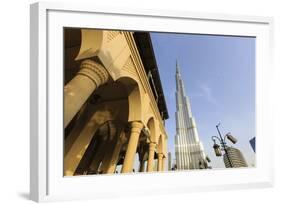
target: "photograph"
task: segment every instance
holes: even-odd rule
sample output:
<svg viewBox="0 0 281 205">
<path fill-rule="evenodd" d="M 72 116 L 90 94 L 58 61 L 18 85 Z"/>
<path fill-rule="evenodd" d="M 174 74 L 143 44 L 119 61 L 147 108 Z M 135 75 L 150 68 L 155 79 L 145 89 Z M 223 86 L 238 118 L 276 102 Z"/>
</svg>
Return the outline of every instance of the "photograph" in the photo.
<svg viewBox="0 0 281 205">
<path fill-rule="evenodd" d="M 62 89 L 63 97 L 63 176 L 70 176 L 131 173 L 129 174 L 152 172 L 156 174 L 160 172 L 184 172 L 208 170 L 236 168 L 245 169 L 256 169 L 256 36 L 219 35 L 211 34 L 123 30 L 110 30 L 95 28 L 85 28 L 63 27 L 63 86 L 56 89 Z"/>
</svg>

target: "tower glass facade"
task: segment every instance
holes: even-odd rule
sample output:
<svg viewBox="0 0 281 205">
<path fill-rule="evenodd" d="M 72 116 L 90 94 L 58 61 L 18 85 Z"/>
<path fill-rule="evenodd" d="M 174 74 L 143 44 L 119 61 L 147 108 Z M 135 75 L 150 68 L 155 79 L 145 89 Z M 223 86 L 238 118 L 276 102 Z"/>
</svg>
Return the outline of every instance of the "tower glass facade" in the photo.
<svg viewBox="0 0 281 205">
<path fill-rule="evenodd" d="M 184 84 L 181 77 L 180 69 L 178 63 L 176 63 L 176 106 L 177 110 L 175 114 L 176 122 L 175 150 L 177 169 L 183 170 L 190 169 L 200 169 L 200 164 L 204 162 L 206 157 L 204 151 L 203 145 L 199 138 L 195 120 L 193 116 L 191 111 L 191 107 L 189 99 L 185 92 Z"/>
</svg>

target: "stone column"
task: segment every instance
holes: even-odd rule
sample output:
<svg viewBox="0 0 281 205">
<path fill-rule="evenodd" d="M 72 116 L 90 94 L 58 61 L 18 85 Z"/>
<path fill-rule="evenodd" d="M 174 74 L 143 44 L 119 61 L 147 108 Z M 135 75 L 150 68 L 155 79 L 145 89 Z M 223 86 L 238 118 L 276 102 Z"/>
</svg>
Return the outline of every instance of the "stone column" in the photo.
<svg viewBox="0 0 281 205">
<path fill-rule="evenodd" d="M 106 169 L 106 173 L 114 173 L 115 170 L 117 165 L 121 149 L 123 145 L 127 140 L 126 135 L 124 131 L 122 131 L 115 146 L 112 156 L 112 157 L 109 164 L 108 163 L 108 167 Z"/>
<path fill-rule="evenodd" d="M 153 171 L 154 163 L 153 164 L 154 160 L 154 154 L 156 146 L 156 143 L 154 142 L 150 142 L 149 147 L 149 153 L 147 167 L 147 171 L 149 172 Z"/>
<path fill-rule="evenodd" d="M 109 80 L 109 75 L 105 68 L 101 65 L 92 60 L 87 59 L 82 62 L 80 66 L 80 69 L 77 74 L 68 84 L 64 86 L 64 127 L 66 127 L 88 98 L 96 88 L 105 83 Z"/>
<path fill-rule="evenodd" d="M 145 171 L 145 167 L 144 164 L 145 166 L 145 161 L 144 160 L 140 160 L 140 165 L 139 172 L 144 172 Z"/>
<path fill-rule="evenodd" d="M 99 137 L 97 132 L 100 126 L 100 124 L 95 123 L 95 115 L 93 115 L 91 119 L 85 124 L 80 132 L 77 136 L 72 136 L 74 137 L 72 145 L 68 148 L 68 152 L 65 153 L 64 160 L 64 169 L 67 176 L 72 176 L 75 171 L 79 165 L 80 161 L 84 155 L 88 147 L 88 146 L 95 137 Z"/>
<path fill-rule="evenodd" d="M 98 148 L 97 147 L 97 152 L 96 152 L 94 157 L 91 163 L 89 168 L 90 172 L 93 172 L 98 173 L 99 169 L 99 166 L 105 154 L 105 152 L 107 141 L 105 140 L 103 140 L 100 144 Z"/>
<path fill-rule="evenodd" d="M 143 124 L 140 122 L 135 121 L 131 123 L 131 131 L 128 145 L 124 161 L 121 172 L 124 173 L 131 172 L 133 167 L 133 164 L 138 143 L 140 134 L 143 127 Z"/>
<path fill-rule="evenodd" d="M 114 148 L 116 143 L 113 141 L 109 141 L 108 140 L 107 145 L 104 149 L 105 149 L 105 153 L 103 158 L 101 162 L 100 169 L 100 170 L 103 174 L 107 173 L 107 169 L 109 166 L 111 162 L 111 159 L 113 154 Z"/>
<path fill-rule="evenodd" d="M 167 158 L 163 157 L 162 159 L 162 163 L 161 168 L 162 166 L 161 171 L 165 171 L 165 159 Z"/>
<path fill-rule="evenodd" d="M 163 171 L 163 154 L 162 153 L 158 153 L 157 169 L 157 171 Z"/>
</svg>

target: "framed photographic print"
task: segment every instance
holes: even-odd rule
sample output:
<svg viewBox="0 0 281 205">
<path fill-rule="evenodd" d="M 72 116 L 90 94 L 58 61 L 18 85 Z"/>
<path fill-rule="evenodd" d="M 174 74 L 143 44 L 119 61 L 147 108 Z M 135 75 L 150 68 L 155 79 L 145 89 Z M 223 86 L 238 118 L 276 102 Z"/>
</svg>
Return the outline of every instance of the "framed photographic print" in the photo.
<svg viewBox="0 0 281 205">
<path fill-rule="evenodd" d="M 273 142 L 270 124 L 270 95 L 272 71 L 271 61 L 272 31 L 273 20 L 268 17 L 260 17 L 197 13 L 178 11 L 165 11 L 98 8 L 92 5 L 83 5 L 48 3 L 31 4 L 31 147 L 30 196 L 32 200 L 39 201 L 65 200 L 150 194 L 273 186 L 273 164 L 271 147 Z"/>
</svg>

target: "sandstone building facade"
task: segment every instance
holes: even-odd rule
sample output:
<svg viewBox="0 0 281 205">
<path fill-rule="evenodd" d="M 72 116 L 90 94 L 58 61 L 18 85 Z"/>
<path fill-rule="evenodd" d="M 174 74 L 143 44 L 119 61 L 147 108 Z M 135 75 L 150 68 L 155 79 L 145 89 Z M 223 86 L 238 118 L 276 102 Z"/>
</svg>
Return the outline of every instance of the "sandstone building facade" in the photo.
<svg viewBox="0 0 281 205">
<path fill-rule="evenodd" d="M 143 172 L 162 171 L 166 169 L 165 163 L 167 156 L 167 143 L 168 137 L 163 123 L 168 117 L 168 113 L 152 45 L 149 33 L 145 32 L 134 32 L 88 29 L 65 28 L 64 33 L 64 175 L 68 176 L 88 174 L 104 174 L 116 173 L 119 166 L 121 173 L 136 171 Z"/>
</svg>

